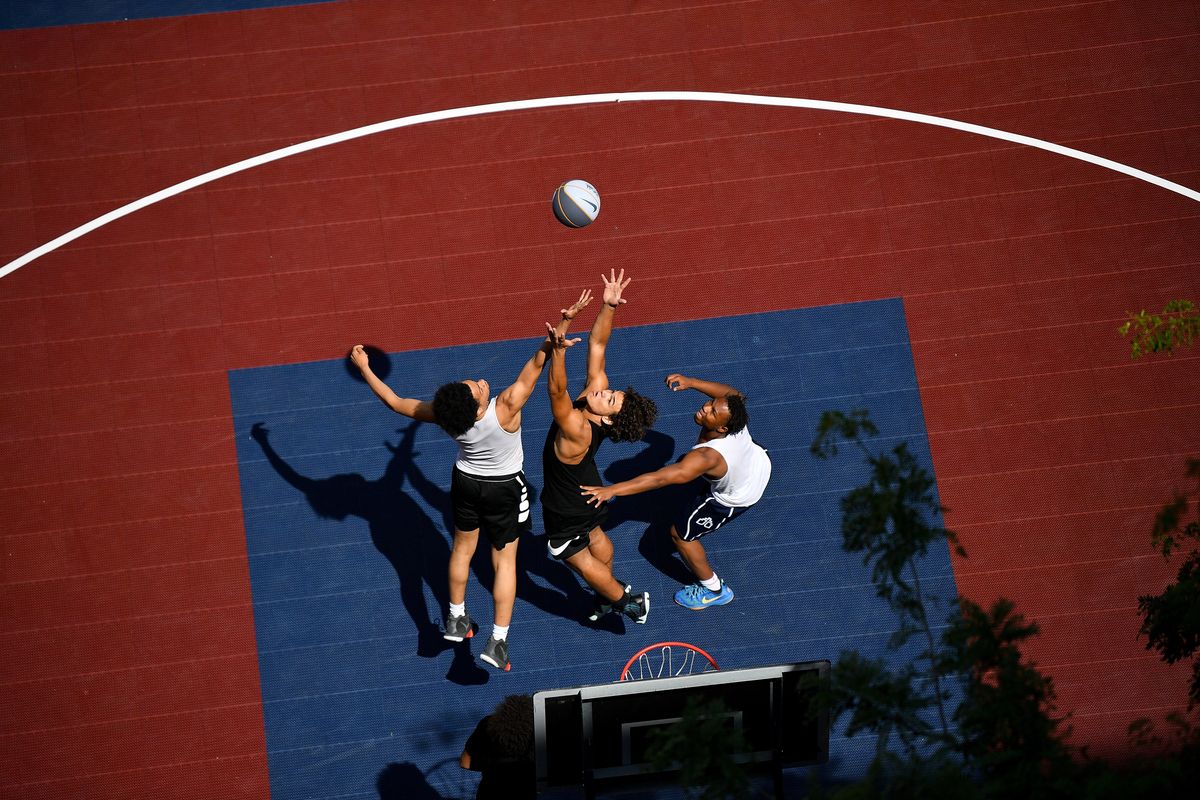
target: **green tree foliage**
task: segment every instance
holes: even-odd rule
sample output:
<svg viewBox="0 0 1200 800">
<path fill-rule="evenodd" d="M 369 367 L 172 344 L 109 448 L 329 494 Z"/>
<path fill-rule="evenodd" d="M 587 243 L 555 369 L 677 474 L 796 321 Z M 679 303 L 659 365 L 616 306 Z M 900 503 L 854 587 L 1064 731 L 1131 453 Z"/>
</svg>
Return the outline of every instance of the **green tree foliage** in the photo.
<svg viewBox="0 0 1200 800">
<path fill-rule="evenodd" d="M 1147 649 L 1155 649 L 1166 663 L 1172 664 L 1194 657 L 1200 649 L 1200 514 L 1187 519 L 1192 501 L 1200 500 L 1200 459 L 1188 459 L 1187 475 L 1196 484 L 1187 491 L 1176 494 L 1156 517 L 1150 538 L 1155 549 L 1169 559 L 1175 551 L 1189 548 L 1174 580 L 1159 595 L 1146 595 L 1138 597 L 1138 608 L 1143 620 L 1140 633 L 1147 637 Z M 1200 658 L 1195 658 L 1193 665 L 1189 694 L 1189 709 L 1200 703 Z"/>
<path fill-rule="evenodd" d="M 854 652 L 842 652 L 828 689 L 831 715 L 850 715 L 846 734 L 873 733 L 877 738 L 875 758 L 865 781 L 835 793 L 837 800 L 863 797 L 1052 798 L 1072 796 L 1069 783 L 1059 775 L 1072 764 L 1060 730 L 1061 720 L 1053 717 L 1054 691 L 1052 682 L 1021 656 L 1020 645 L 1038 632 L 1015 611 L 1011 601 L 1000 599 L 989 611 L 963 599 L 938 637 L 927 610 L 932 600 L 923 587 L 918 563 L 931 546 L 944 541 L 963 557 L 967 556 L 954 534 L 937 523 L 944 509 L 936 502 L 933 479 L 903 443 L 877 453 L 867 445 L 879 432 L 865 411 L 833 412 L 823 414 L 810 452 L 823 459 L 837 455 L 839 443 L 851 444 L 862 453 L 869 467 L 869 480 L 843 497 L 843 548 L 863 555 L 877 592 L 897 614 L 898 627 L 888 646 L 898 650 L 915 634 L 925 646 L 913 662 L 894 669 Z M 948 710 L 951 684 L 962 688 L 959 706 Z"/>
<path fill-rule="evenodd" d="M 810 452 L 823 459 L 837 456 L 839 445 L 852 445 L 866 458 L 869 480 L 843 497 L 843 549 L 861 554 L 877 593 L 897 615 L 897 630 L 887 645 L 896 651 L 916 636 L 924 646 L 911 662 L 895 667 L 852 651 L 842 652 L 820 696 L 832 719 L 847 718 L 846 735 L 875 735 L 877 748 L 864 780 L 831 790 L 816 786 L 811 797 L 838 800 L 1112 800 L 1149 797 L 1159 800 L 1194 797 L 1200 782 L 1200 729 L 1179 713 L 1167 717 L 1173 733 L 1164 739 L 1147 719 L 1130 726 L 1131 757 L 1117 766 L 1092 759 L 1066 745 L 1065 718 L 1057 716 L 1054 685 L 1022 653 L 1021 647 L 1038 634 L 1037 624 L 1024 619 L 1009 599 L 999 599 L 986 609 L 962 597 L 943 625 L 931 625 L 929 607 L 933 600 L 922 584 L 918 560 L 941 541 L 967 557 L 956 536 L 937 522 L 944 511 L 936 501 L 934 481 L 903 443 L 873 451 L 879 433 L 865 410 L 846 413 L 834 411 L 823 414 Z M 1190 547 L 1176 580 L 1160 595 L 1138 598 L 1149 648 L 1157 649 L 1168 664 L 1194 656 L 1200 648 L 1200 518 L 1187 519 L 1193 502 L 1200 499 L 1200 459 L 1192 459 L 1187 473 L 1197 486 L 1171 500 L 1156 519 L 1151 541 L 1164 558 Z M 656 766 L 683 765 L 682 783 L 693 788 L 689 797 L 716 800 L 747 797 L 750 784 L 731 756 L 730 731 L 721 720 L 724 708 L 702 705 L 691 706 L 680 724 L 659 735 L 652 745 Z M 1192 704 L 1200 703 L 1200 659 L 1193 668 Z"/>
<path fill-rule="evenodd" d="M 747 745 L 740 729 L 730 728 L 725 704 L 718 698 L 707 700 L 690 698 L 679 721 L 666 728 L 651 731 L 648 738 L 648 752 L 653 770 L 664 771 L 676 767 L 680 769 L 679 782 L 689 800 L 743 800 L 750 797 L 750 782 L 740 765 L 733 759 L 732 754 L 747 751 Z"/>
<path fill-rule="evenodd" d="M 1180 712 L 1167 715 L 1168 736 L 1161 736 L 1150 720 L 1142 719 L 1131 724 L 1129 730 L 1130 757 L 1118 765 L 1097 761 L 1082 764 L 1080 784 L 1087 790 L 1081 794 L 1089 800 L 1126 800 L 1130 798 L 1152 798 L 1156 800 L 1193 799 L 1200 782 L 1200 728 L 1195 727 Z"/>
<path fill-rule="evenodd" d="M 949 726 L 945 703 L 948 695 L 941 685 L 943 679 L 932 625 L 926 612 L 927 597 L 922 586 L 918 562 L 932 544 L 945 540 L 965 556 L 954 533 L 933 522 L 943 510 L 935 499 L 933 477 L 920 466 L 904 441 L 879 454 L 869 449 L 863 438 L 879 436 L 866 411 L 858 410 L 847 414 L 833 410 L 822 415 L 810 452 L 823 459 L 837 454 L 839 440 L 854 445 L 863 455 L 870 469 L 869 482 L 852 490 L 842 500 L 843 549 L 862 554 L 863 563 L 871 568 L 871 578 L 878 596 L 887 601 L 897 615 L 900 624 L 890 643 L 893 648 L 902 647 L 912 635 L 922 636 L 925 648 L 920 657 L 927 663 L 924 671 L 912 669 L 909 675 L 889 676 L 885 670 L 874 677 L 879 683 L 871 688 L 862 668 L 853 673 L 860 689 L 875 688 L 890 698 L 905 701 L 896 710 L 906 707 L 907 724 L 889 724 L 880 729 L 883 748 L 893 731 L 908 751 L 913 749 L 915 739 L 924 739 L 930 734 L 912 706 L 932 705 L 937 711 L 940 736 L 948 736 Z M 851 722 L 853 726 L 861 716 L 881 713 L 859 703 Z M 908 679 L 914 694 L 903 698 L 895 690 Z M 928 675 L 928 688 L 922 685 Z"/>
<path fill-rule="evenodd" d="M 1168 302 L 1160 314 L 1152 314 L 1144 310 L 1126 315 L 1128 320 L 1117 329 L 1122 336 L 1131 336 L 1131 357 L 1136 358 L 1151 353 L 1161 353 L 1172 354 L 1177 347 L 1190 346 L 1196 337 L 1200 335 L 1200 313 L 1190 300 L 1174 300 Z"/>
<path fill-rule="evenodd" d="M 1053 716 L 1055 694 L 1052 681 L 1023 657 L 1020 646 L 1039 632 L 1036 624 L 1025 620 L 1009 599 L 1000 598 L 987 610 L 968 600 L 960 600 L 961 614 L 947 629 L 943 637 L 944 670 L 963 676 L 964 698 L 955 713 L 956 731 L 955 748 L 966 766 L 981 776 L 984 797 L 1068 797 L 1072 795 L 1070 750 L 1063 741 L 1062 720 Z"/>
</svg>

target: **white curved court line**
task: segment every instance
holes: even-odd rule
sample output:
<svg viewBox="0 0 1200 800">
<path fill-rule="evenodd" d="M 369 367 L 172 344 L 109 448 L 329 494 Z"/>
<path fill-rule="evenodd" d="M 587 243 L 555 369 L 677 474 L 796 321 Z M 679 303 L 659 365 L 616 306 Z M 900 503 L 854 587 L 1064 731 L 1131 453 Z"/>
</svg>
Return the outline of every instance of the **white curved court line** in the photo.
<svg viewBox="0 0 1200 800">
<path fill-rule="evenodd" d="M 1078 150 L 1031 137 L 941 117 L 874 106 L 829 101 L 729 93 L 684 91 L 650 91 L 642 92 L 594 94 L 530 99 L 457 108 L 404 117 L 340 132 L 249 158 L 195 177 L 129 203 L 88 222 L 17 258 L 0 269 L 0 279 L 42 256 L 98 228 L 148 206 L 209 182 L 274 161 L 337 143 L 394 129 L 450 119 L 511 111 L 588 104 L 641 101 L 693 101 L 803 108 L 889 118 L 943 127 L 1033 147 L 1080 160 L 1136 178 L 1200 202 L 1200 192 L 1124 164 Z"/>
</svg>

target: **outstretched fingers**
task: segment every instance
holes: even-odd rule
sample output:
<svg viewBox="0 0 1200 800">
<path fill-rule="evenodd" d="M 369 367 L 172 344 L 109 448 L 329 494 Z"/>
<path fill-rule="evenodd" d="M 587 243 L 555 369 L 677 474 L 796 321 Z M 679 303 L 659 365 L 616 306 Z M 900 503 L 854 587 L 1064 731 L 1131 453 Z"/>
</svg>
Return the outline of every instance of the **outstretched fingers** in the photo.
<svg viewBox="0 0 1200 800">
<path fill-rule="evenodd" d="M 578 337 L 568 339 L 564 334 L 559 333 L 555 327 L 549 323 L 545 323 L 546 325 L 548 338 L 552 345 L 557 349 L 564 349 L 573 346 L 583 340 Z"/>
<path fill-rule="evenodd" d="M 572 319 L 584 308 L 590 303 L 592 295 L 591 289 L 584 289 L 579 298 L 573 305 L 566 309 L 562 309 L 561 313 L 564 319 Z"/>
<path fill-rule="evenodd" d="M 627 302 L 622 296 L 623 290 L 631 283 L 632 278 L 625 279 L 623 268 L 618 275 L 615 269 L 610 269 L 610 275 L 607 277 L 601 274 L 601 279 L 604 285 L 604 302 L 612 307 Z"/>
</svg>

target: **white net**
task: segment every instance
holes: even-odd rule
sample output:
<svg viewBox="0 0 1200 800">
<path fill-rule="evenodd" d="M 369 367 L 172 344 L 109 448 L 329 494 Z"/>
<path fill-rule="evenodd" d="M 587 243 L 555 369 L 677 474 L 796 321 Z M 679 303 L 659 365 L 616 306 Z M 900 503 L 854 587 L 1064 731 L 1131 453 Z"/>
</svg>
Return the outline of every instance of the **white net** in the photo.
<svg viewBox="0 0 1200 800">
<path fill-rule="evenodd" d="M 703 673 L 718 670 L 716 662 L 703 649 L 681 642 L 664 642 L 645 648 L 630 659 L 620 677 L 622 681 L 634 681 Z"/>
</svg>

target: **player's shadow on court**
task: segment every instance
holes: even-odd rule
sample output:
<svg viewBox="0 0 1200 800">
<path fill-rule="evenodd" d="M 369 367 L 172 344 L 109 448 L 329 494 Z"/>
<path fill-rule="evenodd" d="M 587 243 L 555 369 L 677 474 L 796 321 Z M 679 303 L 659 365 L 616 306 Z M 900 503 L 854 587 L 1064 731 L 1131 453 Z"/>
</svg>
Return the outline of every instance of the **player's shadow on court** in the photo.
<svg viewBox="0 0 1200 800">
<path fill-rule="evenodd" d="M 584 621 L 591 608 L 591 594 L 583 589 L 569 568 L 551 559 L 542 540 L 526 532 L 520 539 L 517 558 L 517 597 L 549 614 L 577 621 Z M 429 507 L 442 513 L 445 531 L 454 531 L 453 513 L 450 493 L 431 481 L 417 466 L 414 458 L 407 461 L 409 482 Z M 490 591 L 495 575 L 491 559 L 491 545 L 482 531 L 471 565 L 476 580 Z M 415 422 L 400 431 L 404 441 L 411 441 L 420 422 Z M 537 489 L 531 485 L 529 489 L 531 513 L 537 504 Z M 533 580 L 531 576 L 537 576 L 550 587 L 544 586 Z"/>
<path fill-rule="evenodd" d="M 444 800 L 443 795 L 430 785 L 425 776 L 416 765 L 409 762 L 398 763 L 394 762 L 388 764 L 376 777 L 376 788 L 380 800 Z"/>
<path fill-rule="evenodd" d="M 678 557 L 669 533 L 673 512 L 697 490 L 694 484 L 664 486 L 651 492 L 617 498 L 610 502 L 608 529 L 610 533 L 620 525 L 628 522 L 646 525 L 640 537 L 638 550 L 646 560 L 663 574 L 674 581 L 687 584 L 695 581 L 694 577 Z M 648 430 L 643 440 L 647 446 L 631 457 L 614 462 L 604 470 L 603 477 L 606 484 L 618 483 L 661 468 L 671 462 L 675 454 L 675 439 L 660 431 Z"/>
<path fill-rule="evenodd" d="M 269 442 L 269 430 L 261 423 L 255 423 L 250 435 L 261 447 L 269 463 L 286 482 L 301 492 L 318 517 L 340 521 L 355 515 L 368 523 L 373 546 L 390 561 L 399 581 L 402 603 L 416 626 L 418 638 L 417 655 L 432 658 L 449 649 L 454 650 L 454 657 L 446 678 L 461 685 L 477 685 L 488 681 L 488 673 L 475 663 L 467 642 L 453 644 L 441 638 L 440 611 L 448 605 L 446 579 L 450 550 L 448 542 L 416 502 L 403 491 L 406 464 L 412 459 L 412 439 L 405 437 L 397 447 L 384 443 L 392 455 L 382 477 L 371 482 L 356 472 L 316 479 L 302 475 L 280 457 Z M 439 607 L 432 612 L 426 603 L 424 588 L 427 584 Z"/>
</svg>

